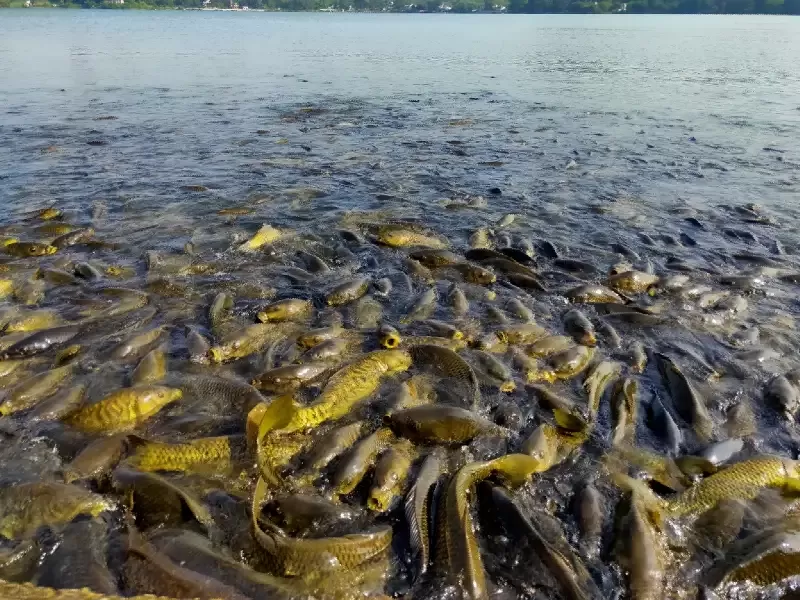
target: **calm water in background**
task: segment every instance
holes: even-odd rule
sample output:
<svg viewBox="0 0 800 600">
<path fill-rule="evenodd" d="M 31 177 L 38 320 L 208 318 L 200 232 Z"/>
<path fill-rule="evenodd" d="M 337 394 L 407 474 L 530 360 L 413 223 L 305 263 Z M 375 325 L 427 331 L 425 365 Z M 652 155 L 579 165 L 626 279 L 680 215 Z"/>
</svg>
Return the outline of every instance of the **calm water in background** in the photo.
<svg viewBox="0 0 800 600">
<path fill-rule="evenodd" d="M 627 193 L 659 207 L 681 200 L 700 207 L 734 199 L 790 208 L 798 186 L 796 141 L 800 138 L 800 20 L 789 17 L 671 16 L 491 16 L 5 10 L 0 13 L 0 193 L 7 202 L 44 192 L 65 201 L 121 192 L 140 197 L 165 192 L 188 180 L 217 188 L 219 196 L 234 200 L 254 191 L 275 193 L 299 174 L 252 172 L 252 164 L 267 155 L 300 152 L 309 167 L 354 152 L 366 152 L 382 171 L 349 183 L 348 199 L 366 198 L 383 185 L 415 190 L 415 197 L 438 199 L 451 188 L 477 194 L 496 184 L 514 197 L 575 199 Z M 293 106 L 307 104 L 333 109 L 327 118 L 293 124 L 277 118 Z M 466 156 L 453 156 L 444 140 L 456 137 L 469 144 Z M 324 185 L 335 195 L 341 184 L 308 177 L 306 185 Z M 447 127 L 451 119 L 472 119 L 470 127 Z M 109 145 L 91 148 L 84 142 L 100 135 Z M 501 159 L 502 168 L 481 167 L 478 163 Z M 43 155 L 39 150 L 52 144 L 62 151 Z M 94 122 L 93 117 L 115 115 L 118 121 Z M 579 168 L 563 171 L 573 158 Z"/>
</svg>

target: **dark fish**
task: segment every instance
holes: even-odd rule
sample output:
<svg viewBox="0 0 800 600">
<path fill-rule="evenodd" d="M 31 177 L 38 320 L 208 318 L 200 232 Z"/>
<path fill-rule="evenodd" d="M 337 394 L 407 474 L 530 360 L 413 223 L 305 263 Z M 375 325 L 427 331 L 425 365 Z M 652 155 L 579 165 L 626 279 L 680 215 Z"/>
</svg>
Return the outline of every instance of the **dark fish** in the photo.
<svg viewBox="0 0 800 600">
<path fill-rule="evenodd" d="M 530 256 L 521 250 L 511 247 L 503 247 L 499 248 L 499 252 L 511 259 L 523 265 L 535 265 L 535 260 Z"/>
<path fill-rule="evenodd" d="M 568 543 L 555 544 L 544 535 L 528 516 L 529 512 L 523 509 L 506 490 L 498 486 L 492 486 L 488 496 L 497 518 L 501 519 L 509 535 L 523 538 L 527 541 L 534 553 L 538 556 L 557 582 L 564 598 L 571 600 L 587 600 L 598 597 L 595 586 L 587 569 L 574 553 L 570 551 Z M 484 494 L 487 487 L 483 486 Z"/>
<path fill-rule="evenodd" d="M 655 315 L 635 311 L 622 311 L 610 313 L 604 318 L 611 323 L 621 323 L 643 327 L 654 327 L 667 323 L 666 318 Z"/>
<path fill-rule="evenodd" d="M 85 242 L 92 239 L 95 233 L 94 229 L 90 228 L 85 228 L 81 229 L 77 229 L 62 235 L 54 239 L 51 243 L 51 245 L 59 249 L 65 248 L 74 245 Z"/>
<path fill-rule="evenodd" d="M 60 543 L 52 552 L 47 554 L 38 571 L 36 585 L 58 589 L 78 589 L 85 588 L 104 595 L 115 595 L 119 592 L 117 582 L 107 563 L 108 527 L 104 521 L 99 519 L 74 521 L 67 526 L 62 534 Z"/>
<path fill-rule="evenodd" d="M 611 249 L 615 252 L 622 255 L 631 260 L 639 260 L 640 258 L 639 254 L 634 251 L 627 246 L 623 244 L 619 243 L 611 243 Z"/>
<path fill-rule="evenodd" d="M 538 253 L 547 258 L 554 259 L 558 258 L 560 254 L 556 246 L 552 242 L 545 240 L 540 240 L 536 242 L 535 246 Z"/>
<path fill-rule="evenodd" d="M 575 259 L 563 258 L 558 258 L 553 261 L 553 266 L 560 269 L 573 273 L 580 273 L 588 275 L 594 274 L 598 272 L 597 267 L 587 262 Z"/>
<path fill-rule="evenodd" d="M 514 285 L 525 290 L 531 290 L 539 292 L 547 292 L 548 290 L 538 277 L 515 273 L 507 274 L 507 280 Z"/>
<path fill-rule="evenodd" d="M 664 443 L 671 454 L 678 454 L 683 443 L 683 436 L 681 431 L 674 419 L 666 409 L 660 399 L 654 397 L 648 405 L 648 425 L 653 432 L 657 434 Z"/>
<path fill-rule="evenodd" d="M 707 408 L 705 400 L 695 388 L 695 387 L 671 358 L 656 351 L 653 355 L 665 385 L 673 400 L 674 405 L 681 416 L 692 425 L 696 433 L 703 439 L 710 439 L 713 429 L 713 422 Z"/>
<path fill-rule="evenodd" d="M 476 374 L 469 364 L 455 352 L 447 348 L 427 344 L 411 346 L 408 350 L 415 366 L 419 367 L 425 365 L 444 377 L 453 378 L 467 383 L 470 388 L 470 395 L 469 399 L 472 408 L 477 408 L 480 404 L 480 387 Z"/>
<path fill-rule="evenodd" d="M 504 435 L 504 430 L 492 422 L 471 411 L 459 407 L 440 404 L 418 406 L 403 410 L 387 415 L 386 419 L 392 428 L 401 435 L 406 436 L 424 443 L 449 444 L 462 444 L 480 435 L 487 434 L 493 434 Z"/>
<path fill-rule="evenodd" d="M 77 324 L 64 326 L 41 330 L 35 332 L 28 337 L 14 344 L 0 354 L 0 360 L 16 359 L 28 357 L 43 353 L 62 345 L 68 342 L 80 333 L 80 328 Z"/>
</svg>

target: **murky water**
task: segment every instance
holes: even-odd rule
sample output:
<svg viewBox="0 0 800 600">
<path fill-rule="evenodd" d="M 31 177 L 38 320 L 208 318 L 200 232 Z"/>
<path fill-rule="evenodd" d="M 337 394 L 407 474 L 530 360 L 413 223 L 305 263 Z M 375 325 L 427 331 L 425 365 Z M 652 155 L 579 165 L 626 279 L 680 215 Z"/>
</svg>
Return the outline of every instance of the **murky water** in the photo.
<svg viewBox="0 0 800 600">
<path fill-rule="evenodd" d="M 696 294 L 641 296 L 637 301 L 671 320 L 655 327 L 619 322 L 624 347 L 600 346 L 609 357 L 621 358 L 633 339 L 678 357 L 710 400 L 717 441 L 726 437 L 722 423 L 726 411 L 741 402 L 753 405 L 760 429 L 748 439 L 748 453 L 767 450 L 793 456 L 798 439 L 761 400 L 766 380 L 795 366 L 797 287 L 785 274 L 797 272 L 800 171 L 800 21 L 787 17 L 332 15 L 305 14 L 0 10 L 0 222 L 4 234 L 28 240 L 47 239 L 26 221 L 33 210 L 56 205 L 70 224 L 92 226 L 106 245 L 78 246 L 40 262 L 68 270 L 87 260 L 106 277 L 76 286 L 49 285 L 39 306 L 56 310 L 69 321 L 99 308 L 96 295 L 115 285 L 146 289 L 156 310 L 140 323 L 135 314 L 115 331 L 91 332 L 78 379 L 87 385 L 91 402 L 128 383 L 134 363 L 110 360 L 108 353 L 123 334 L 145 325 L 165 325 L 171 338 L 170 371 L 184 376 L 185 400 L 137 432 L 165 441 L 244 432 L 240 416 L 212 394 L 191 389 L 198 367 L 188 362 L 186 325 L 211 337 L 205 312 L 215 292 L 232 291 L 236 318 L 250 322 L 271 297 L 301 296 L 321 306 L 322 292 L 354 274 L 392 278 L 395 292 L 381 303 L 384 319 L 397 323 L 413 299 L 431 285 L 439 291 L 438 319 L 453 320 L 445 299 L 453 273 L 437 274 L 433 284 L 405 275 L 404 253 L 368 242 L 376 225 L 390 221 L 412 222 L 446 238 L 459 253 L 467 248 L 470 234 L 512 212 L 518 218 L 493 233 L 496 247 L 553 244 L 561 257 L 589 264 L 558 263 L 542 252 L 536 267 L 550 292 L 527 294 L 512 286 L 497 284 L 498 306 L 520 297 L 547 329 L 560 333 L 565 290 L 583 281 L 599 282 L 621 260 L 663 276 L 687 272 L 694 284 L 710 286 Z M 59 425 L 27 427 L 24 415 L 2 429 L 16 443 L 4 445 L 0 480 L 5 483 L 55 478 L 88 439 Z M 541 414 L 522 385 L 513 393 L 487 392 L 479 411 L 494 418 L 511 404 L 524 416 L 506 450 L 514 452 Z M 571 491 L 586 477 L 586 467 L 558 473 L 529 495 L 547 498 L 560 516 L 568 512 Z M 199 369 L 208 374 L 249 382 L 266 364 L 295 360 L 294 351 L 280 347 L 267 358 Z M 247 256 L 232 251 L 266 222 L 289 234 L 271 250 Z M 512 581 L 499 539 L 492 537 L 487 565 L 495 582 Z M 644 404 L 669 397 L 654 367 L 640 377 Z M 623 585 L 619 568 L 592 562 L 591 568 L 604 593 Z M 491 330 L 490 305 L 473 289 L 470 327 Z M 639 422 L 639 444 L 669 452 L 670 445 Z M 389 591 L 408 590 L 411 577 L 404 566 L 390 576 Z M 316 252 L 333 270 L 308 274 L 307 256 L 297 251 Z M 536 587 L 515 581 L 505 593 L 534 598 Z M 706 443 L 689 433 L 679 452 L 696 453 Z M 38 260 L 9 262 L 12 272 L 32 274 Z M 612 412 L 604 401 L 597 428 L 607 435 Z M 477 444 L 471 457 L 492 457 L 498 448 Z M 364 243 L 336 234 L 342 228 L 361 230 Z M 359 313 L 344 309 L 346 327 L 358 329 Z M 307 325 L 321 326 L 333 317 L 321 309 Z M 563 392 L 586 396 L 578 381 Z M 402 533 L 395 544 L 406 567 Z M 745 273 L 754 280 L 724 280 Z"/>
</svg>

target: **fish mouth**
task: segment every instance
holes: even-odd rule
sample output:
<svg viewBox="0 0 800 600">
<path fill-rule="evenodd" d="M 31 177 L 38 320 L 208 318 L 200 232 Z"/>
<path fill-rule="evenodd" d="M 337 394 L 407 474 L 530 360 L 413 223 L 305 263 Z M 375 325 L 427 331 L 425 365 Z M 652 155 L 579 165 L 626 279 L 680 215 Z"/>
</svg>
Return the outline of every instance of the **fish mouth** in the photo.
<svg viewBox="0 0 800 600">
<path fill-rule="evenodd" d="M 399 338 L 395 336 L 387 336 L 382 342 L 383 346 L 388 349 L 393 349 L 399 346 L 400 342 Z"/>
<path fill-rule="evenodd" d="M 384 500 L 376 495 L 370 495 L 367 501 L 367 507 L 371 510 L 377 512 L 383 512 L 386 510 L 386 506 Z"/>
</svg>

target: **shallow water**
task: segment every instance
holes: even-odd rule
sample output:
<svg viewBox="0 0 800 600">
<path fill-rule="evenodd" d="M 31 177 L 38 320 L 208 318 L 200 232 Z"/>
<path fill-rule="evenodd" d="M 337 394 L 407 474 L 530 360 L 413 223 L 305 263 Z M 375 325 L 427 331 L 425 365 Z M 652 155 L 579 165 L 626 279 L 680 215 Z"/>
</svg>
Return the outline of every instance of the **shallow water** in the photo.
<svg viewBox="0 0 800 600">
<path fill-rule="evenodd" d="M 21 222 L 32 210 L 56 204 L 70 223 L 94 226 L 98 238 L 118 247 L 70 250 L 62 255 L 131 269 L 129 278 L 92 284 L 83 289 L 50 288 L 41 306 L 73 311 L 105 285 L 147 286 L 159 311 L 153 323 L 173 325 L 171 370 L 188 370 L 182 325 L 206 324 L 204 311 L 215 291 L 239 289 L 234 313 L 250 321 L 266 299 L 236 286 L 246 281 L 282 296 L 298 295 L 318 300 L 322 291 L 355 272 L 394 278 L 395 292 L 382 308 L 393 323 L 425 285 L 400 278 L 402 252 L 368 244 L 343 244 L 335 229 L 391 220 L 413 220 L 447 237 L 456 249 L 463 250 L 471 233 L 510 212 L 520 215 L 505 231 L 512 240 L 551 241 L 565 257 L 587 260 L 600 270 L 584 279 L 596 281 L 621 258 L 611 244 L 624 244 L 634 265 L 661 274 L 677 273 L 672 257 L 691 263 L 693 279 L 721 290 L 718 276 L 753 273 L 763 278 L 744 315 L 701 309 L 688 300 L 668 300 L 663 309 L 675 326 L 643 329 L 619 325 L 626 344 L 635 338 L 666 352 L 676 341 L 700 353 L 728 376 L 701 384 L 717 420 L 734 402 L 752 400 L 762 429 L 747 449 L 794 453 L 797 442 L 792 428 L 765 435 L 779 421 L 760 401 L 765 380 L 792 367 L 800 344 L 793 327 L 798 310 L 795 285 L 774 279 L 774 269 L 797 272 L 800 113 L 800 21 L 789 17 L 333 15 L 309 14 L 0 10 L 0 206 L 4 233 L 37 240 Z M 20 445 L 6 445 L 0 481 L 8 483 L 55 475 L 86 439 L 34 428 Z M 523 296 L 544 326 L 558 332 L 569 277 L 542 257 L 539 267 L 554 294 Z M 246 258 L 229 251 L 266 223 L 300 234 L 271 251 Z M 286 277 L 286 265 L 301 265 L 296 249 L 318 252 L 335 270 L 304 281 Z M 92 400 L 125 383 L 132 365 L 108 365 L 108 376 L 84 372 Z M 732 336 L 758 325 L 762 343 L 774 354 L 762 362 L 740 357 Z M 643 402 L 667 396 L 654 368 L 641 377 Z M 569 504 L 567 490 L 586 475 L 582 469 L 550 491 L 561 510 Z M 184 415 L 177 411 L 145 432 L 170 439 Z M 249 381 L 259 370 L 249 363 L 209 371 Z M 180 263 L 174 270 L 146 264 L 148 250 L 156 250 Z M 529 418 L 536 409 L 520 389 L 509 397 Z M 214 265 L 206 274 L 177 273 L 189 262 Z M 640 442 L 660 451 L 666 447 L 640 426 Z M 495 390 L 480 409 L 487 414 L 505 402 Z M 225 419 L 211 427 L 214 433 L 238 433 Z M 748 203 L 760 204 L 762 219 L 737 209 Z M 519 292 L 497 285 L 501 302 Z M 684 451 L 693 452 L 703 446 L 689 435 Z M 607 433 L 609 409 L 603 405 L 600 429 Z M 612 586 L 617 573 L 595 564 Z M 776 263 L 760 270 L 751 254 Z M 452 319 L 443 301 L 434 316 Z M 218 213 L 232 208 L 245 210 L 238 217 Z M 390 586 L 403 590 L 404 572 Z M 447 287 L 444 276 L 438 284 L 441 300 Z M 474 448 L 476 457 L 494 451 Z M 19 434 L 6 423 L 8 437 Z"/>
</svg>

